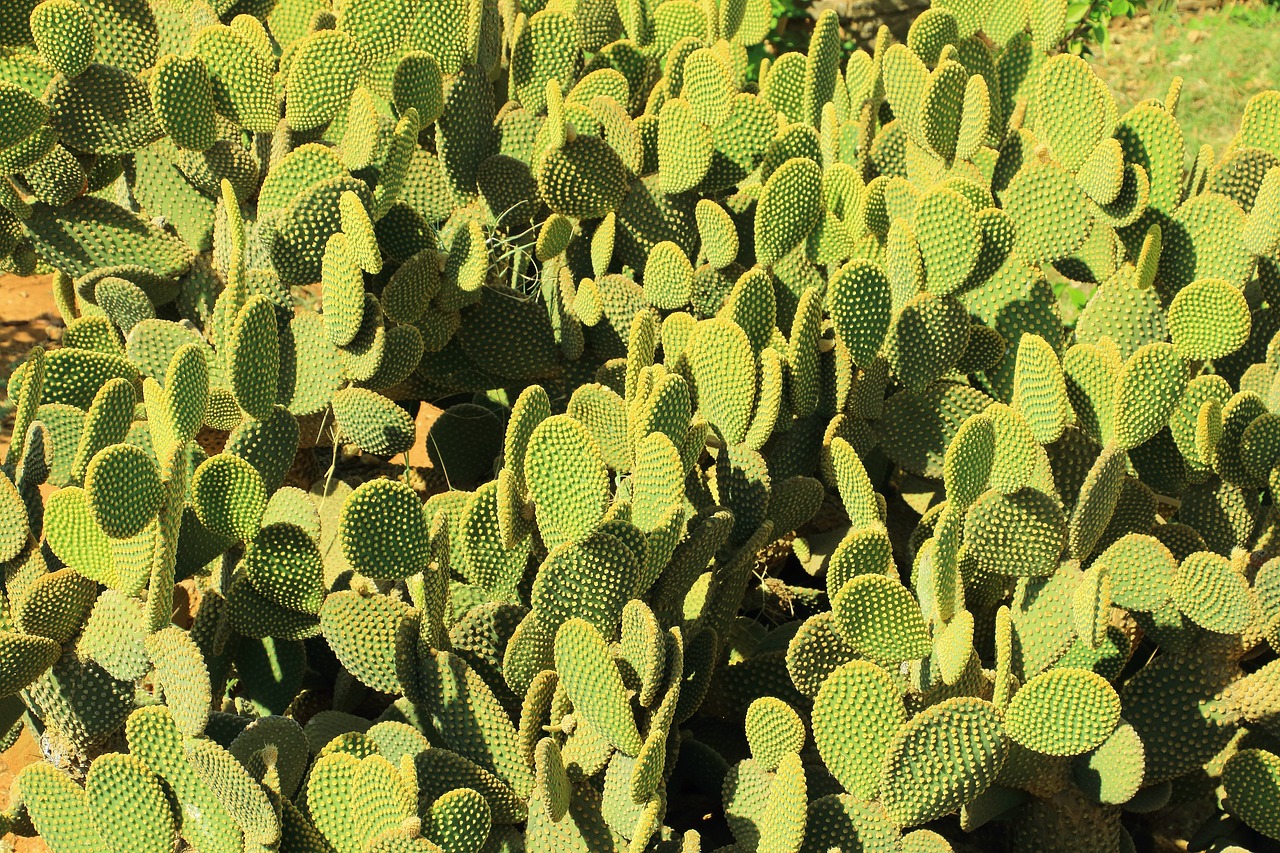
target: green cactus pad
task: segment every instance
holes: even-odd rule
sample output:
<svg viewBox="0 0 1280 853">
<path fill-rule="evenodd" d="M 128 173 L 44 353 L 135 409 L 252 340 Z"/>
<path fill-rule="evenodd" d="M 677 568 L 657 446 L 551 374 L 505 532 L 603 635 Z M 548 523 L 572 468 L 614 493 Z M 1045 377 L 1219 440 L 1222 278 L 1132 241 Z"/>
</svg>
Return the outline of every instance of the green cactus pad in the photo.
<svg viewBox="0 0 1280 853">
<path fill-rule="evenodd" d="M 608 493 L 608 474 L 599 446 L 583 424 L 565 415 L 546 418 L 531 433 L 525 455 L 524 466 L 530 497 L 535 504 L 539 528 L 548 546 L 584 539 L 603 519 Z"/>
<path fill-rule="evenodd" d="M 61 569 L 37 577 L 22 593 L 22 597 L 17 600 L 13 615 L 16 626 L 25 634 L 46 637 L 60 644 L 65 644 L 79 631 L 97 596 L 97 583 L 70 569 Z"/>
<path fill-rule="evenodd" d="M 1010 216 L 1017 234 L 1016 250 L 1028 263 L 1039 264 L 1068 257 L 1084 244 L 1093 226 L 1087 198 L 1068 172 L 1059 165 L 1048 163 L 1033 163 L 1019 170 L 1006 189 L 1002 199 L 1006 213 Z"/>
<path fill-rule="evenodd" d="M 838 668 L 824 681 L 815 701 L 813 716 L 814 740 L 826 766 L 846 789 L 859 798 L 870 799 L 876 795 L 880 782 L 880 762 L 898 729 L 908 719 L 899 688 L 886 671 L 866 661 L 853 661 Z"/>
<path fill-rule="evenodd" d="M 111 753 L 94 760 L 85 779 L 85 793 L 91 822 L 111 852 L 137 851 L 141 853 L 168 853 L 174 849 L 178 839 L 176 816 L 161 779 L 136 757 L 127 754 Z"/>
<path fill-rule="evenodd" d="M 209 677 L 202 653 L 189 634 L 174 626 L 170 626 L 148 636 L 145 643 L 149 655 L 155 667 L 157 681 L 164 692 L 167 705 L 179 730 L 188 737 L 196 737 L 203 732 L 210 712 L 211 696 Z"/>
<path fill-rule="evenodd" d="M 1280 757 L 1263 749 L 1250 748 L 1242 750 L 1231 757 L 1223 767 L 1222 780 L 1226 795 L 1226 807 L 1253 829 L 1273 839 L 1280 837 Z"/>
<path fill-rule="evenodd" d="M 89 853 L 108 853 L 109 849 L 91 821 L 85 791 L 66 773 L 43 761 L 27 765 L 18 776 L 17 786 L 35 829 L 54 851 L 85 851 Z"/>
<path fill-rule="evenodd" d="M 192 503 L 200 520 L 209 530 L 232 539 L 249 541 L 257 531 L 266 502 L 266 496 L 261 476 L 248 461 L 224 452 L 209 458 L 197 468 L 191 482 Z"/>
<path fill-rule="evenodd" d="M 407 486 L 394 480 L 373 480 L 360 486 L 348 496 L 342 508 L 338 534 L 344 554 L 351 565 L 370 577 L 387 578 L 406 577 L 424 569 L 428 558 L 429 533 L 420 498 Z"/>
<path fill-rule="evenodd" d="M 827 794 L 811 801 L 808 806 L 804 844 L 800 849 L 801 853 L 822 853 L 833 847 L 840 849 L 860 849 L 869 853 L 885 853 L 900 849 L 900 832 L 879 804 L 866 802 L 856 795 L 844 794 Z"/>
<path fill-rule="evenodd" d="M 243 848 L 241 830 L 185 757 L 182 737 L 166 707 L 142 707 L 130 715 L 125 727 L 130 753 L 141 759 L 153 773 L 159 776 L 168 784 L 179 804 L 180 830 L 184 839 L 201 844 L 201 848 L 220 853 L 232 853 Z"/>
<path fill-rule="evenodd" d="M 22 497 L 12 481 L 6 473 L 0 471 L 0 528 L 3 532 L 0 536 L 0 555 L 5 563 L 17 557 L 27 543 L 29 536 L 29 526 L 26 507 Z"/>
<path fill-rule="evenodd" d="M 467 788 L 453 790 L 437 799 L 431 806 L 431 820 L 429 836 L 440 848 L 443 853 L 479 853 L 491 828 L 490 810 L 487 801 L 478 791 Z"/>
<path fill-rule="evenodd" d="M 804 239 L 820 218 L 822 207 L 820 168 L 811 159 L 799 157 L 786 161 L 768 177 L 756 208 L 755 221 L 756 257 L 762 264 L 771 265 L 780 260 Z"/>
<path fill-rule="evenodd" d="M 1202 279 L 1185 286 L 1175 295 L 1168 309 L 1168 321 L 1171 339 L 1179 355 L 1188 360 L 1209 360 L 1225 357 L 1238 349 L 1248 340 L 1252 317 L 1242 291 L 1220 279 Z"/>
<path fill-rule="evenodd" d="M 46 637 L 25 635 L 5 631 L 0 633 L 0 660 L 4 665 L 0 669 L 6 675 L 0 685 L 0 696 L 11 696 L 24 689 L 56 662 L 62 654 L 61 645 Z"/>
<path fill-rule="evenodd" d="M 660 310 L 675 310 L 683 307 L 688 303 L 692 289 L 694 271 L 692 265 L 679 246 L 669 241 L 661 241 L 651 249 L 644 270 L 644 289 L 646 301 Z"/>
<path fill-rule="evenodd" d="M 152 103 L 161 126 L 179 148 L 194 151 L 205 151 L 213 147 L 218 138 L 213 85 L 205 62 L 197 53 L 181 56 L 168 54 L 158 61 L 148 82 Z"/>
<path fill-rule="evenodd" d="M 931 646 L 918 605 L 907 589 L 894 579 L 879 574 L 857 575 L 847 582 L 832 601 L 838 629 L 856 650 L 874 660 L 895 663 L 922 657 L 928 654 Z"/>
<path fill-rule="evenodd" d="M 1070 756 L 1079 755 L 1100 746 L 1112 732 L 1120 718 L 1121 708 L 1120 700 L 1111 685 L 1101 676 L 1086 670 L 1067 668 L 1057 668 L 1036 676 L 1026 683 L 1014 696 L 1006 711 L 1005 726 L 1009 736 L 1023 746 L 1047 755 Z"/>
<path fill-rule="evenodd" d="M 313 539 L 300 527 L 288 522 L 278 522 L 262 526 L 246 550 L 243 563 L 254 588 L 261 594 L 282 607 L 307 613 L 318 614 L 325 594 L 323 582 L 323 565 L 320 553 Z"/>
<path fill-rule="evenodd" d="M 547 152 L 543 157 L 537 173 L 538 190 L 552 210 L 574 218 L 585 219 L 601 218 L 616 209 L 627 194 L 630 182 L 625 166 L 614 150 L 605 141 L 592 136 L 580 135 L 562 146 Z"/>
<path fill-rule="evenodd" d="M 342 433 L 361 448 L 371 453 L 390 456 L 406 451 L 414 444 L 415 428 L 412 417 L 388 398 L 369 390 L 360 388 L 348 388 L 335 393 L 331 399 L 335 419 Z"/>
<path fill-rule="evenodd" d="M 972 506 L 965 517 L 965 545 L 984 571 L 1034 577 L 1049 576 L 1056 570 L 1062 552 L 1067 543 L 1067 524 L 1057 500 L 1035 488 L 1028 487 L 1008 495 L 990 490 Z"/>
<path fill-rule="evenodd" d="M 280 821 L 265 791 L 227 750 L 212 741 L 201 739 L 189 739 L 184 746 L 185 756 L 197 775 L 208 787 L 244 832 L 246 840 L 269 846 L 280 837 Z"/>
<path fill-rule="evenodd" d="M 854 260 L 839 268 L 828 285 L 828 307 L 836 333 L 845 344 L 855 364 L 865 366 L 872 363 L 888 332 L 891 316 L 891 305 L 889 281 L 880 267 L 872 261 Z"/>
<path fill-rule="evenodd" d="M 1098 558 L 1095 564 L 1103 567 L 1111 581 L 1111 597 L 1116 604 L 1127 609 L 1153 612 L 1159 610 L 1171 598 L 1177 562 L 1168 548 L 1154 537 L 1140 534 L 1127 534 L 1111 544 Z"/>
<path fill-rule="evenodd" d="M 1072 776 L 1075 783 L 1093 799 L 1103 804 L 1122 804 L 1130 801 L 1141 788 L 1145 767 L 1145 751 L 1141 740 L 1132 726 L 1121 719 L 1114 730 L 1100 746 L 1076 759 L 1072 765 Z"/>
<path fill-rule="evenodd" d="M 905 304 L 890 328 L 884 349 L 891 368 L 910 393 L 920 394 L 954 367 L 964 353 L 968 342 L 967 310 L 955 297 L 938 297 L 931 293 L 919 293 Z"/>
<path fill-rule="evenodd" d="M 70 78 L 76 77 L 86 69 L 92 60 L 97 45 L 92 18 L 84 8 L 71 0 L 46 0 L 32 10 L 30 19 L 31 33 L 42 59 L 59 72 Z"/>
<path fill-rule="evenodd" d="M 881 772 L 880 800 L 893 821 L 900 826 L 915 826 L 953 812 L 979 795 L 995 780 L 1008 750 L 998 712 L 993 705 L 976 698 L 958 697 L 945 700 L 925 710 L 900 727 L 885 756 Z"/>
<path fill-rule="evenodd" d="M 613 745 L 624 753 L 633 756 L 639 753 L 642 743 L 634 718 L 626 702 L 622 681 L 603 637 L 591 624 L 579 619 L 571 619 L 559 627 L 555 642 L 556 668 L 566 691 L 576 710 L 591 726 L 601 732 Z"/>
<path fill-rule="evenodd" d="M 1219 555 L 1203 551 L 1192 554 L 1182 561 L 1174 577 L 1172 592 L 1174 602 L 1187 617 L 1207 630 L 1227 634 L 1241 633 L 1248 625 L 1251 619 L 1248 582 L 1234 567 L 1228 559 Z"/>
<path fill-rule="evenodd" d="M 128 539 L 138 534 L 155 518 L 161 502 L 162 490 L 160 472 L 150 454 L 141 448 L 128 444 L 113 444 L 97 453 L 86 468 L 85 487 L 89 508 L 103 532 L 113 539 Z"/>
<path fill-rule="evenodd" d="M 1064 374 L 1057 355 L 1050 343 L 1036 335 L 1024 334 L 1019 343 L 1014 374 L 1014 395 L 1012 403 L 1028 424 L 1036 441 L 1043 445 L 1051 444 L 1059 438 L 1070 419 L 1071 411 Z"/>
<path fill-rule="evenodd" d="M 340 30 L 319 30 L 299 41 L 292 52 L 285 89 L 285 118 L 290 128 L 296 131 L 310 131 L 324 126 L 334 119 L 347 104 L 358 82 L 360 59 L 356 42 L 349 34 Z"/>
<path fill-rule="evenodd" d="M 340 661 L 352 675 L 375 689 L 390 693 L 401 693 L 405 684 L 412 685 L 411 672 L 414 645 L 417 640 L 419 613 L 404 603 L 379 595 L 364 596 L 351 590 L 328 595 L 320 612 L 321 630 Z"/>
<path fill-rule="evenodd" d="M 194 38 L 194 51 L 204 59 L 213 85 L 214 104 L 219 114 L 255 132 L 270 133 L 278 123 L 279 111 L 275 99 L 271 64 L 242 33 L 229 27 L 211 26 L 200 31 Z"/>
</svg>

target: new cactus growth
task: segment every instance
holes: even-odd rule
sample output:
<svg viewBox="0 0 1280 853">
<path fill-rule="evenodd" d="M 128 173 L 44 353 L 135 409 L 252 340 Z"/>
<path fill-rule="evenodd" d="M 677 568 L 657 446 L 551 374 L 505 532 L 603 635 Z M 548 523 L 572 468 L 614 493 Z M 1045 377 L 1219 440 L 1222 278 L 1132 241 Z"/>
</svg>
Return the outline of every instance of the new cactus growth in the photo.
<svg viewBox="0 0 1280 853">
<path fill-rule="evenodd" d="M 1255 95 L 1226 151 L 1203 150 L 1187 175 L 1176 86 L 1124 114 L 1084 60 L 1046 53 L 1065 34 L 1067 2 L 935 2 L 899 44 L 887 34 L 842 62 L 835 12 L 821 14 L 808 49 L 746 69 L 771 15 L 765 0 L 510 3 L 487 0 L 22 0 L 0 39 L 0 267 L 50 274 L 66 329 L 60 348 L 33 350 L 8 381 L 16 419 L 0 473 L 0 732 L 7 744 L 28 730 L 45 758 L 21 771 L 0 829 L 42 837 L 52 852 L 799 853 L 975 850 L 1124 852 L 1180 836 L 1204 849 L 1266 850 L 1280 841 L 1280 148 L 1280 91 Z M 1050 278 L 1093 288 L 1078 319 L 1065 323 Z M 401 456 L 420 440 L 432 465 L 423 473 Z M 423 436 L 415 417 L 424 401 L 442 410 Z"/>
</svg>

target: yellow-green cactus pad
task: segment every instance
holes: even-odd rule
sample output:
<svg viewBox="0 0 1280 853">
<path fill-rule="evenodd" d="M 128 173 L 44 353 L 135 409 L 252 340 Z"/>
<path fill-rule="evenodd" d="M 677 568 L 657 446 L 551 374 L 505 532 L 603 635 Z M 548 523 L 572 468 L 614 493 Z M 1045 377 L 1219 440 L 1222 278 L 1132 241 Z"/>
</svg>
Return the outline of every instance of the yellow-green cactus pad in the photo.
<svg viewBox="0 0 1280 853">
<path fill-rule="evenodd" d="M 1017 172 L 1005 191 L 1002 199 L 1006 213 L 1011 217 L 1017 235 L 1016 250 L 1028 263 L 1039 264 L 1068 257 L 1084 244 L 1093 226 L 1093 219 L 1087 198 L 1069 173 L 1056 163 L 1031 163 Z"/>
<path fill-rule="evenodd" d="M 700 184 L 706 176 L 715 155 L 714 139 L 711 130 L 700 121 L 696 111 L 687 98 L 672 98 L 663 104 L 659 116 L 657 131 L 657 154 L 660 184 L 664 192 L 673 194 L 691 190 Z"/>
<path fill-rule="evenodd" d="M 404 452 L 414 445 L 415 427 L 413 419 L 405 410 L 385 396 L 363 388 L 347 388 L 335 393 L 331 399 L 335 419 L 343 434 L 367 452 L 388 456 Z"/>
<path fill-rule="evenodd" d="M 31 33 L 42 58 L 57 71 L 68 77 L 76 77 L 85 70 L 92 60 L 96 46 L 96 37 L 92 19 L 83 6 L 70 0 L 46 0 L 32 10 L 30 19 Z"/>
<path fill-rule="evenodd" d="M 244 832 L 246 840 L 269 846 L 280 839 L 279 818 L 265 790 L 244 768 L 231 753 L 213 741 L 202 739 L 188 739 L 184 746 L 186 758 L 198 777 L 205 783 Z"/>
<path fill-rule="evenodd" d="M 145 643 L 148 653 L 155 667 L 157 680 L 164 693 L 167 705 L 179 730 L 188 737 L 195 737 L 203 732 L 208 719 L 212 699 L 209 676 L 202 653 L 188 633 L 173 625 L 147 636 Z"/>
<path fill-rule="evenodd" d="M 13 482 L 6 473 L 0 471 L 0 555 L 4 562 L 14 559 L 22 550 L 27 543 L 29 536 L 29 525 L 26 506 L 21 495 Z"/>
<path fill-rule="evenodd" d="M 868 574 L 855 576 L 845 584 L 831 602 L 840 632 L 856 650 L 874 660 L 894 663 L 921 658 L 929 654 L 931 647 L 919 606 L 908 590 L 896 580 L 879 574 Z"/>
<path fill-rule="evenodd" d="M 526 479 L 544 541 L 551 547 L 566 542 L 583 540 L 603 519 L 608 497 L 608 472 L 598 445 L 587 429 L 580 423 L 565 414 L 544 419 L 530 435 L 524 463 Z"/>
<path fill-rule="evenodd" d="M 1027 422 L 1037 442 L 1047 445 L 1058 439 L 1070 420 L 1071 411 L 1064 374 L 1056 353 L 1050 343 L 1037 335 L 1024 334 L 1019 343 L 1014 374 L 1014 392 L 1013 405 Z"/>
<path fill-rule="evenodd" d="M 1132 726 L 1122 719 L 1103 743 L 1088 753 L 1080 756 L 1072 763 L 1072 777 L 1078 787 L 1099 803 L 1118 805 L 1127 802 L 1137 794 L 1142 785 L 1145 768 L 1145 751 L 1141 740 Z"/>
<path fill-rule="evenodd" d="M 85 779 L 85 793 L 91 822 L 111 853 L 134 851 L 140 853 L 171 853 L 178 840 L 176 816 L 161 779 L 136 757 L 128 754 L 110 753 L 94 760 Z"/>
<path fill-rule="evenodd" d="M 191 501 L 202 524 L 211 531 L 235 540 L 251 540 L 257 531 L 266 502 L 266 495 L 261 476 L 249 462 L 237 456 L 222 453 L 205 460 L 196 470 L 191 482 Z"/>
<path fill-rule="evenodd" d="M 771 265 L 782 259 L 788 252 L 803 241 L 820 217 L 822 209 L 821 169 L 811 160 L 805 157 L 795 157 L 785 162 L 768 177 L 756 207 L 755 220 L 756 257 L 762 264 Z"/>
<path fill-rule="evenodd" d="M 900 689 L 886 671 L 866 661 L 853 661 L 838 668 L 824 681 L 815 700 L 813 715 L 814 740 L 826 766 L 846 789 L 857 797 L 869 800 L 875 796 L 879 788 L 881 761 L 900 726 L 908 720 Z"/>
<path fill-rule="evenodd" d="M 925 292 L 916 295 L 904 305 L 890 328 L 885 347 L 885 354 L 891 368 L 909 392 L 920 395 L 932 384 L 952 370 L 966 350 L 969 335 L 968 312 L 956 298 Z"/>
<path fill-rule="evenodd" d="M 1087 670 L 1068 668 L 1058 668 L 1038 675 L 1026 683 L 1014 696 L 1006 711 L 1005 726 L 1010 737 L 1025 747 L 1047 755 L 1068 756 L 1080 755 L 1101 745 L 1111 734 L 1120 718 L 1121 706 L 1119 696 L 1103 677 Z"/>
<path fill-rule="evenodd" d="M 1154 612 L 1168 602 L 1172 593 L 1177 564 L 1174 556 L 1166 546 L 1154 537 L 1141 534 L 1127 534 L 1109 546 L 1098 558 L 1094 565 L 1104 567 L 1111 581 L 1111 596 L 1116 605 L 1127 609 Z"/>
<path fill-rule="evenodd" d="M 873 261 L 858 259 L 841 266 L 828 284 L 827 307 L 837 334 L 849 349 L 849 355 L 857 366 L 871 365 L 888 332 L 891 316 L 890 284 L 882 269 Z"/>
<path fill-rule="evenodd" d="M 403 112 L 411 107 L 415 109 L 423 126 L 428 126 L 439 118 L 444 108 L 443 81 L 440 67 L 432 54 L 419 50 L 407 51 L 396 66 L 392 87 L 392 99 L 398 111 Z"/>
<path fill-rule="evenodd" d="M 1243 293 L 1229 283 L 1220 279 L 1200 279 L 1179 290 L 1168 307 L 1168 322 L 1171 339 L 1179 355 L 1188 360 L 1210 360 L 1224 357 L 1239 349 L 1247 341 L 1251 327 L 1251 314 Z"/>
<path fill-rule="evenodd" d="M 107 447 L 95 455 L 87 467 L 85 477 L 85 489 L 90 510 L 103 532 L 113 539 L 128 539 L 142 531 L 155 517 L 160 505 L 162 489 L 159 470 L 150 454 L 141 448 L 130 444 L 116 444 Z"/>
<path fill-rule="evenodd" d="M 1222 780 L 1226 795 L 1225 807 L 1238 816 L 1251 828 L 1272 839 L 1280 839 L 1280 757 L 1263 749 L 1250 748 L 1242 750 L 1231 757 L 1223 767 Z"/>
<path fill-rule="evenodd" d="M 989 491 L 972 506 L 965 517 L 965 545 L 983 570 L 1000 574 L 1040 577 L 1051 575 L 1056 569 L 1067 539 L 1067 524 L 1057 500 L 1035 488 L 1028 487 L 1007 496 L 993 490 Z"/>
<path fill-rule="evenodd" d="M 66 773 L 41 760 L 24 768 L 17 778 L 17 786 L 35 829 L 53 851 L 84 851 L 88 853 L 110 853 L 108 848 L 91 821 L 85 791 Z"/>
<path fill-rule="evenodd" d="M 1227 558 L 1211 552 L 1201 551 L 1184 558 L 1175 575 L 1172 590 L 1174 604 L 1191 620 L 1207 630 L 1225 634 L 1241 633 L 1248 626 L 1251 618 L 1251 609 L 1248 582 Z"/>
<path fill-rule="evenodd" d="M 388 579 L 406 577 L 423 570 L 428 560 L 429 532 L 421 501 L 411 488 L 399 481 L 380 479 L 362 484 L 348 496 L 342 507 L 338 535 L 344 555 L 353 567 L 366 576 Z"/>
<path fill-rule="evenodd" d="M 1124 449 L 1131 449 L 1152 437 L 1167 423 L 1189 381 L 1189 367 L 1171 344 L 1153 343 L 1139 348 L 1125 364 L 1119 376 L 1115 394 L 1115 423 L 1116 441 Z"/>
<path fill-rule="evenodd" d="M 774 697 L 763 697 L 751 703 L 747 710 L 745 727 L 753 758 L 761 767 L 772 772 L 786 755 L 800 752 L 805 743 L 807 736 L 803 721 L 789 705 Z"/>
<path fill-rule="evenodd" d="M 958 697 L 945 700 L 925 710 L 900 727 L 889 747 L 881 767 L 880 801 L 893 821 L 900 826 L 915 826 L 952 813 L 981 794 L 994 782 L 1009 749 L 996 706 L 976 698 Z"/>
<path fill-rule="evenodd" d="M 11 696 L 24 689 L 56 662 L 62 653 L 61 646 L 47 637 L 24 635 L 5 631 L 0 633 L 0 672 L 5 673 L 0 685 L 0 696 Z"/>
<path fill-rule="evenodd" d="M 1078 56 L 1064 54 L 1053 58 L 1041 65 L 1035 100 L 1036 132 L 1049 146 L 1058 160 L 1071 172 L 1079 171 L 1094 149 L 1111 131 L 1110 123 L 1115 121 L 1115 108 L 1108 87 L 1093 71 L 1091 66 Z"/>
<path fill-rule="evenodd" d="M 606 141 L 593 136 L 579 135 L 572 140 L 544 154 L 537 172 L 538 191 L 551 209 L 572 218 L 591 219 L 604 217 L 620 205 L 630 186 L 630 178 L 620 157 Z"/>
<path fill-rule="evenodd" d="M 195 52 L 204 59 L 213 85 L 214 105 L 221 115 L 255 132 L 268 133 L 273 131 L 280 117 L 272 77 L 272 63 L 255 49 L 250 40 L 238 31 L 229 27 L 214 25 L 200 31 L 194 41 Z"/>
<path fill-rule="evenodd" d="M 479 792 L 468 788 L 459 788 L 442 796 L 431 804 L 429 837 L 439 846 L 442 853 L 477 853 L 481 850 L 490 831 L 492 823 L 488 803 Z"/>
<path fill-rule="evenodd" d="M 617 748 L 628 755 L 637 755 L 643 745 L 632 713 L 627 703 L 622 680 L 603 637 L 591 624 L 580 619 L 571 619 L 559 627 L 555 642 L 556 669 L 566 692 L 577 711 L 589 725 L 604 735 Z"/>
<path fill-rule="evenodd" d="M 340 30 L 319 30 L 300 41 L 292 54 L 285 85 L 285 118 L 290 128 L 297 131 L 311 131 L 328 124 L 346 107 L 359 80 L 360 61 L 357 44 L 349 34 Z"/>
<path fill-rule="evenodd" d="M 234 853 L 244 848 L 242 834 L 232 817 L 186 759 L 183 738 L 167 708 L 159 706 L 141 708 L 130 715 L 125 727 L 130 754 L 139 757 L 150 770 L 162 778 L 172 791 L 179 804 L 180 830 L 185 841 L 201 844 L 201 848 L 220 853 Z"/>
<path fill-rule="evenodd" d="M 46 637 L 60 644 L 65 644 L 80 630 L 97 596 L 97 583 L 71 569 L 62 569 L 39 576 L 25 589 L 15 603 L 13 616 L 17 627 L 25 634 Z"/>
<path fill-rule="evenodd" d="M 251 417 L 261 419 L 270 414 L 277 401 L 278 381 L 280 369 L 280 348 L 275 305 L 264 296 L 252 296 L 238 313 L 227 341 L 228 352 L 226 358 L 230 373 L 231 387 L 237 403 Z"/>
<path fill-rule="evenodd" d="M 365 595 L 351 590 L 328 595 L 320 613 L 321 630 L 338 659 L 351 674 L 374 689 L 393 694 L 402 692 L 406 684 L 411 686 L 414 649 L 417 640 L 419 612 L 402 602 L 377 594 Z"/>
<path fill-rule="evenodd" d="M 213 87 L 205 62 L 197 53 L 181 56 L 167 54 L 158 61 L 148 81 L 152 102 L 161 126 L 179 148 L 203 152 L 213 147 L 218 138 Z"/>
</svg>

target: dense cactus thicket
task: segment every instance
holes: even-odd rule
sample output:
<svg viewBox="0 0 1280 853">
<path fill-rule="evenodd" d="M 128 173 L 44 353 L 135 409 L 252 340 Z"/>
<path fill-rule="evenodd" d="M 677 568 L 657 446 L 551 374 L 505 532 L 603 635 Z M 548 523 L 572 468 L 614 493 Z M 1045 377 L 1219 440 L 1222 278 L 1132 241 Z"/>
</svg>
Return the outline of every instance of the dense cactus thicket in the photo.
<svg viewBox="0 0 1280 853">
<path fill-rule="evenodd" d="M 1280 817 L 1280 92 L 1252 98 L 1229 150 L 1188 152 L 1177 118 L 1180 84 L 1124 113 L 1083 59 L 1046 52 L 1063 38 L 1066 1 L 936 0 L 907 37 L 842 60 L 837 18 L 820 17 L 807 53 L 781 54 L 749 80 L 746 51 L 768 27 L 766 0 L 338 0 L 4 0 L 0 27 L 0 251 L 10 272 L 49 271 L 66 327 L 60 348 L 33 351 L 8 384 L 17 416 L 0 479 L 0 732 L 32 734 L 46 757 L 17 776 L 0 830 L 41 837 L 53 853 L 613 853 L 924 853 L 998 850 L 1121 853 L 1182 840 L 1213 851 L 1275 849 Z M 420 400 L 444 408 L 425 438 L 431 471 L 388 464 L 413 444 Z M 1063 317 L 1054 286 L 1093 293 L 1077 316 Z"/>
</svg>

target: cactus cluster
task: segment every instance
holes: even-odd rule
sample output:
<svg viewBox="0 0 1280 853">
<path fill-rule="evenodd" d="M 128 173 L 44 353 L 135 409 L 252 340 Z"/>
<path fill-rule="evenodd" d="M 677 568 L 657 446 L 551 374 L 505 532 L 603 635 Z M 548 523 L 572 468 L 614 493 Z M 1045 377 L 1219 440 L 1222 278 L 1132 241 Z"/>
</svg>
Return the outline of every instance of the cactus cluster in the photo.
<svg viewBox="0 0 1280 853">
<path fill-rule="evenodd" d="M 1082 58 L 1049 53 L 1066 31 L 1066 0 L 936 0 L 898 44 L 887 34 L 843 61 L 838 19 L 823 12 L 808 48 L 747 69 L 771 15 L 764 0 L 8 0 L 0 13 L 0 249 L 6 271 L 49 271 L 66 328 L 60 348 L 33 351 L 9 381 L 16 419 L 0 476 L 0 730 L 7 745 L 27 729 L 45 756 L 17 775 L 0 830 L 41 837 L 53 853 L 701 853 L 925 853 L 988 850 L 1121 853 L 1173 837 L 1212 851 L 1275 849 L 1280 819 L 1280 91 L 1254 96 L 1227 151 L 1187 151 L 1176 116 L 1182 82 L 1125 113 Z M 1093 292 L 1078 317 L 1064 317 L 1054 290 L 1063 283 Z M 431 470 L 389 463 L 423 439 Z M 421 437 L 413 415 L 425 400 L 443 411 Z"/>
</svg>

